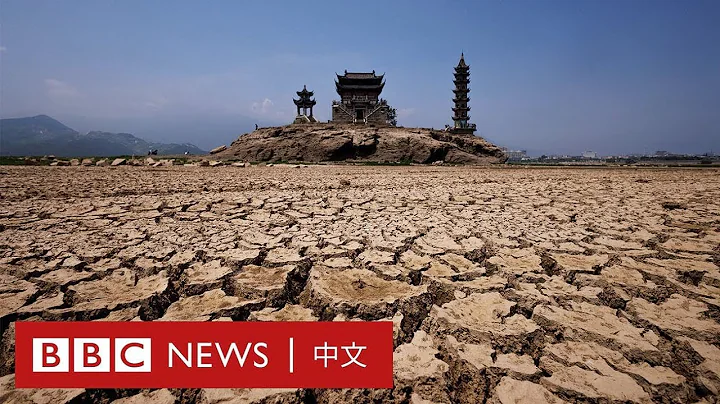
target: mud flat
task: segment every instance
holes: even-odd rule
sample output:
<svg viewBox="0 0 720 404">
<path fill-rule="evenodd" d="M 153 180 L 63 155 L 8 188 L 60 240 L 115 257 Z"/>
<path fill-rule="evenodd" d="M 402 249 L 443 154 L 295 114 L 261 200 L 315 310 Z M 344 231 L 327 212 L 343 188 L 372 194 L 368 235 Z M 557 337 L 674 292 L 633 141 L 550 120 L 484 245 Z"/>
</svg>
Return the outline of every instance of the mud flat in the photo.
<svg viewBox="0 0 720 404">
<path fill-rule="evenodd" d="M 31 403 L 94 402 L 139 403 L 143 402 L 262 403 L 412 402 L 416 403 L 715 402 L 720 395 L 720 178 L 719 170 L 423 167 L 299 166 L 278 165 L 270 167 L 0 167 L 0 402 Z M 356 319 L 395 322 L 394 390 L 237 389 L 179 390 L 14 390 L 14 320 L 216 321 L 339 321 Z"/>
</svg>

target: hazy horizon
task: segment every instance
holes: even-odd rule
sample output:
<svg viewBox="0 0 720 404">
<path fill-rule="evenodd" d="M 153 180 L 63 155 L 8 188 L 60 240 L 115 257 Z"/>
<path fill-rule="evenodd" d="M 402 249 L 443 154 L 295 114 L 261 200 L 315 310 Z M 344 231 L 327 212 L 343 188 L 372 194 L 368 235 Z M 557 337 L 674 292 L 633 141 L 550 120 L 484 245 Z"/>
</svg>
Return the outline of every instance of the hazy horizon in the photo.
<svg viewBox="0 0 720 404">
<path fill-rule="evenodd" d="M 664 150 L 682 153 L 720 152 L 720 25 L 720 3 L 713 1 L 526 1 L 430 2 L 426 1 L 366 2 L 359 8 L 340 2 L 284 3 L 271 6 L 260 2 L 78 1 L 69 2 L 1 0 L 0 13 L 0 117 L 6 118 L 46 114 L 81 132 L 95 130 L 132 133 L 149 141 L 192 143 L 206 150 L 233 141 L 238 135 L 252 130 L 254 126 L 290 124 L 296 111 L 291 98 L 305 85 L 316 93 L 316 117 L 329 120 L 331 100 L 335 99 L 334 74 L 346 70 L 385 73 L 387 83 L 381 97 L 398 110 L 398 125 L 440 128 L 451 122 L 452 72 L 462 51 L 471 67 L 470 120 L 478 125 L 478 134 L 497 144 L 535 154 L 578 154 L 591 149 L 603 155 Z"/>
</svg>

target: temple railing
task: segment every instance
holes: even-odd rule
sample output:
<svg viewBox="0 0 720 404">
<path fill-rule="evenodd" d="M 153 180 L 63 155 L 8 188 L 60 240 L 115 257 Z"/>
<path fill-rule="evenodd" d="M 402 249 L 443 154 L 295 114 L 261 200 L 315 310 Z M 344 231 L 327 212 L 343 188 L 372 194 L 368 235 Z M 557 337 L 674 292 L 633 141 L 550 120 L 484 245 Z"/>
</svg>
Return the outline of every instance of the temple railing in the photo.
<svg viewBox="0 0 720 404">
<path fill-rule="evenodd" d="M 353 115 L 342 103 L 335 101 L 333 101 L 332 106 L 333 104 L 333 108 L 337 108 L 344 113 L 350 117 L 354 122 L 355 117 Z"/>
<path fill-rule="evenodd" d="M 367 123 L 368 119 L 369 118 L 374 114 L 383 108 L 386 104 L 381 102 L 370 111 L 365 117 L 365 123 Z"/>
<path fill-rule="evenodd" d="M 356 102 L 367 102 L 374 103 L 378 102 L 377 98 L 373 96 L 359 96 L 355 96 L 347 97 L 342 100 L 343 103 Z"/>
</svg>

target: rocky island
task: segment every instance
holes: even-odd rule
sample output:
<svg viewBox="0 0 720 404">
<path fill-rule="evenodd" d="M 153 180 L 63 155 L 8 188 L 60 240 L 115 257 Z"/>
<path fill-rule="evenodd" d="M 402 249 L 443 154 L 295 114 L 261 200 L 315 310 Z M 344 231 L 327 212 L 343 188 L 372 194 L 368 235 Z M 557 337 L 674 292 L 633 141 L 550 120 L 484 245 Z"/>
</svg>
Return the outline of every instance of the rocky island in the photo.
<svg viewBox="0 0 720 404">
<path fill-rule="evenodd" d="M 507 158 L 500 148 L 475 135 L 429 129 L 330 123 L 314 123 L 278 127 L 262 128 L 241 136 L 226 149 L 213 156 L 220 159 L 235 159 L 243 161 L 300 161 L 311 162 L 334 161 L 351 161 L 384 163 L 397 162 L 430 163 L 443 161 L 447 163 L 470 164 L 503 163 Z"/>
<path fill-rule="evenodd" d="M 447 125 L 443 130 L 397 127 L 396 111 L 380 95 L 385 85 L 384 74 L 378 75 L 374 71 L 367 73 L 356 73 L 345 71 L 343 75 L 336 75 L 335 86 L 340 99 L 332 102 L 332 119 L 327 123 L 319 123 L 313 113 L 313 108 L 316 104 L 313 91 L 308 91 L 307 86 L 297 93 L 298 99 L 292 99 L 297 108 L 297 115 L 292 125 L 257 129 L 253 133 L 241 135 L 229 148 L 221 147 L 212 151 L 218 158 L 248 161 L 299 161 L 312 162 L 335 161 L 389 163 L 431 163 L 480 164 L 503 163 L 507 159 L 500 148 L 475 135 L 476 125 L 469 122 L 469 68 L 462 54 L 454 73 L 453 126 Z"/>
</svg>

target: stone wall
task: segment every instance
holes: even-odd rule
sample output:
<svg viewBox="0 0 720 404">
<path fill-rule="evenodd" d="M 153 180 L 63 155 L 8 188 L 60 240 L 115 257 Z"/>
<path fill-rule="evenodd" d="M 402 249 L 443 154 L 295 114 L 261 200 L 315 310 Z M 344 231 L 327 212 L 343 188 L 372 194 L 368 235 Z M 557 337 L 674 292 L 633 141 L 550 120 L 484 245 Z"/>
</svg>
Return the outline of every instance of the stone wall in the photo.
<svg viewBox="0 0 720 404">
<path fill-rule="evenodd" d="M 333 105 L 332 110 L 332 122 L 347 123 L 351 123 L 353 122 L 353 118 L 351 118 L 348 114 L 344 112 L 340 109 L 342 107 Z M 351 113 L 353 113 L 353 111 L 349 109 L 347 110 Z"/>
<path fill-rule="evenodd" d="M 368 118 L 368 123 L 379 124 L 383 124 L 381 125 L 387 124 L 387 116 L 388 108 L 385 104 L 381 109 L 377 111 L 369 117 Z"/>
<path fill-rule="evenodd" d="M 341 106 L 337 106 L 333 105 L 332 110 L 332 122 L 345 123 L 354 123 L 355 111 L 353 107 L 345 105 Z M 387 117 L 388 107 L 386 105 L 368 117 L 368 123 L 382 125 L 387 124 Z M 374 106 L 363 106 L 358 107 L 364 109 L 366 114 L 373 109 Z M 342 107 L 352 115 L 352 117 L 342 110 Z"/>
<path fill-rule="evenodd" d="M 293 122 L 293 124 L 294 124 L 318 123 L 317 119 L 313 116 L 302 115 L 298 115 Z"/>
</svg>

